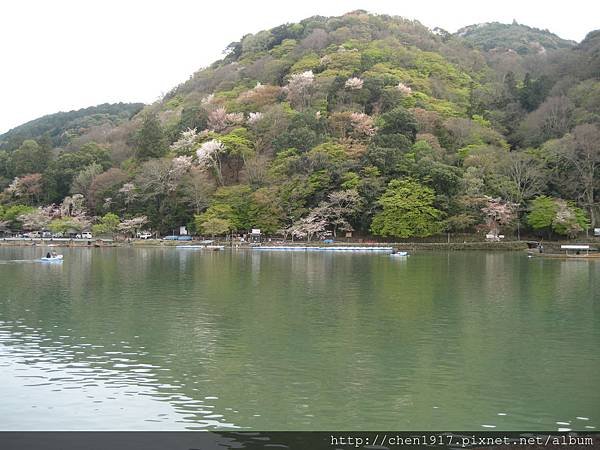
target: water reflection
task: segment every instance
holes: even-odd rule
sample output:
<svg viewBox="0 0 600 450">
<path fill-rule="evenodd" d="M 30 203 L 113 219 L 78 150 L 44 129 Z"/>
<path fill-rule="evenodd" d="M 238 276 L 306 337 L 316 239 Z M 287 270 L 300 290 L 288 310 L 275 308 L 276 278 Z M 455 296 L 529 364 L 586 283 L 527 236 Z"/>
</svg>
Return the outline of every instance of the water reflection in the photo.
<svg viewBox="0 0 600 450">
<path fill-rule="evenodd" d="M 4 264 L 0 269 L 0 393 L 7 401 L 0 409 L 3 428 L 78 429 L 149 429 L 242 428 L 265 429 L 428 429 L 451 428 L 544 429 L 596 427 L 599 415 L 598 373 L 600 358 L 595 350 L 600 342 L 598 281 L 600 264 L 529 259 L 520 254 L 490 253 L 416 254 L 402 262 L 384 255 L 293 253 L 238 251 L 212 252 L 130 248 L 126 249 L 66 249 L 65 261 L 57 271 L 31 264 Z M 35 249 L 0 249 L 1 260 L 33 258 Z"/>
</svg>

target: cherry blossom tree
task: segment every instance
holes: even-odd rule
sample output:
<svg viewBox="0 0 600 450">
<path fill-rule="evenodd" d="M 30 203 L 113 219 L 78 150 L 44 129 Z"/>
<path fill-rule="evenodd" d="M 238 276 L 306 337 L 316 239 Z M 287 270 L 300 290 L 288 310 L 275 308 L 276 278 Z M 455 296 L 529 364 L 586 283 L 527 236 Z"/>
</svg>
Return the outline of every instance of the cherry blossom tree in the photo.
<svg viewBox="0 0 600 450">
<path fill-rule="evenodd" d="M 490 234 L 493 234 L 496 238 L 499 234 L 500 228 L 508 225 L 514 221 L 516 217 L 517 204 L 498 198 L 486 197 L 487 203 L 481 210 L 486 220 L 486 224 L 490 230 Z"/>
<path fill-rule="evenodd" d="M 355 189 L 348 189 L 350 190 L 337 191 L 330 193 L 327 200 L 320 203 L 318 207 L 312 210 L 308 216 L 311 223 L 324 222 L 324 226 L 331 229 L 334 237 L 337 237 L 337 231 L 350 231 L 353 229 L 349 222 L 358 212 L 362 203 L 361 197 Z"/>
<path fill-rule="evenodd" d="M 220 132 L 224 131 L 228 128 L 233 126 L 242 124 L 244 121 L 244 117 L 243 113 L 228 113 L 224 107 L 220 107 L 209 113 L 208 120 L 208 127 L 211 131 Z"/>
<path fill-rule="evenodd" d="M 373 118 L 366 114 L 357 112 L 353 112 L 350 117 L 350 120 L 353 131 L 354 134 L 360 137 L 370 137 L 375 135 L 376 129 Z"/>
<path fill-rule="evenodd" d="M 83 194 L 75 194 L 72 196 L 68 196 L 64 198 L 59 208 L 61 217 L 86 217 L 85 200 Z"/>
<path fill-rule="evenodd" d="M 584 230 L 582 223 L 586 224 L 586 220 L 581 220 L 577 215 L 578 208 L 575 208 L 566 201 L 561 199 L 556 199 L 556 214 L 552 223 L 552 226 L 554 230 L 572 238 Z"/>
<path fill-rule="evenodd" d="M 353 77 L 348 79 L 345 83 L 345 88 L 349 90 L 361 90 L 363 87 L 364 81 L 361 79 L 357 77 Z"/>
<path fill-rule="evenodd" d="M 179 139 L 172 144 L 169 149 L 178 155 L 192 155 L 197 148 L 202 137 L 195 128 L 193 129 L 189 128 L 181 133 Z"/>
<path fill-rule="evenodd" d="M 300 219 L 289 227 L 282 230 L 281 231 L 284 236 L 290 235 L 294 238 L 302 239 L 306 238 L 309 243 L 314 237 L 319 235 L 325 231 L 327 223 L 324 219 L 321 219 L 314 216 L 308 216 Z"/>
<path fill-rule="evenodd" d="M 198 162 L 201 166 L 211 169 L 215 175 L 218 184 L 223 185 L 222 160 L 222 156 L 225 150 L 225 146 L 219 141 L 215 139 L 203 143 L 197 151 L 196 154 Z"/>
<path fill-rule="evenodd" d="M 138 196 L 137 188 L 134 183 L 130 182 L 124 184 L 118 191 L 119 195 L 123 198 L 123 201 L 126 207 L 133 203 Z"/>
<path fill-rule="evenodd" d="M 18 216 L 18 220 L 22 223 L 22 229 L 30 231 L 39 231 L 44 230 L 55 217 L 60 217 L 60 212 L 56 210 L 55 204 L 45 207 L 40 207 L 35 210 Z"/>
<path fill-rule="evenodd" d="M 400 82 L 397 86 L 396 89 L 405 95 L 409 95 L 412 93 L 412 89 L 404 83 Z"/>
<path fill-rule="evenodd" d="M 5 190 L 6 193 L 15 198 L 21 199 L 30 204 L 33 203 L 37 203 L 42 192 L 42 175 L 38 173 L 34 173 L 14 178 L 14 179 Z"/>
<path fill-rule="evenodd" d="M 289 100 L 296 106 L 303 107 L 307 107 L 310 105 L 310 101 L 314 88 L 314 84 L 315 78 L 313 72 L 310 70 L 300 73 L 292 74 L 286 87 Z"/>
<path fill-rule="evenodd" d="M 264 116 L 263 113 L 259 112 L 251 112 L 247 120 L 248 124 L 252 124 L 251 125 L 255 124 L 260 121 L 263 117 Z"/>
<path fill-rule="evenodd" d="M 147 216 L 139 216 L 131 219 L 123 220 L 118 226 L 118 230 L 128 236 L 134 236 L 148 221 Z"/>
<path fill-rule="evenodd" d="M 213 102 L 215 96 L 212 93 L 206 96 L 201 99 L 201 104 L 205 105 L 210 104 Z"/>
</svg>

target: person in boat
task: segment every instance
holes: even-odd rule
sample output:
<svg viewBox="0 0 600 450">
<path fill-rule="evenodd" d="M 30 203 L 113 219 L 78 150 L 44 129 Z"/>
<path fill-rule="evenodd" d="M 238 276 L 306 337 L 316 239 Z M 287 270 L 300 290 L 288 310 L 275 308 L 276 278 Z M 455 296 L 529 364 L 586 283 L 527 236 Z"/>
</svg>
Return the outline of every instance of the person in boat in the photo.
<svg viewBox="0 0 600 450">
<path fill-rule="evenodd" d="M 51 258 L 51 254 L 49 251 L 46 256 L 46 258 Z"/>
<path fill-rule="evenodd" d="M 59 255 L 54 251 L 52 251 L 51 254 L 52 257 L 55 258 Z"/>
</svg>

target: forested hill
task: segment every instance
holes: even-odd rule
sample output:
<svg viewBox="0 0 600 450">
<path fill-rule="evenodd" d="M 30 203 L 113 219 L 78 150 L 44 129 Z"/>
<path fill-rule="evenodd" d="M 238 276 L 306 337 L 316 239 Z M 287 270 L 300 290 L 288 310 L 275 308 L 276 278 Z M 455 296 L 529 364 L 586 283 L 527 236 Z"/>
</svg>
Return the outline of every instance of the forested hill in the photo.
<svg viewBox="0 0 600 450">
<path fill-rule="evenodd" d="M 118 103 L 116 104 L 105 104 L 67 112 L 60 112 L 44 116 L 16 127 L 1 135 L 0 136 L 0 149 L 11 150 L 18 148 L 25 139 L 46 140 L 52 147 L 58 147 L 68 144 L 73 138 L 89 132 L 92 127 L 108 126 L 113 127 L 129 119 L 145 106 L 141 103 Z"/>
<path fill-rule="evenodd" d="M 565 49 L 574 47 L 576 43 L 572 41 L 565 40 L 547 30 L 541 30 L 514 22 L 511 24 L 504 24 L 495 22 L 467 26 L 457 31 L 456 35 L 465 39 L 476 47 L 486 51 L 513 51 L 521 55 L 544 53 L 549 50 Z"/>
<path fill-rule="evenodd" d="M 225 58 L 197 72 L 158 102 L 109 130 L 93 127 L 52 151 L 35 140 L 26 140 L 13 152 L 0 152 L 0 171 L 4 228 L 85 228 L 95 223 L 97 233 L 146 227 L 163 233 L 185 223 L 199 233 L 217 235 L 254 228 L 304 238 L 348 232 L 400 238 L 450 232 L 511 233 L 518 229 L 537 234 L 575 236 L 597 220 L 600 156 L 600 44 L 597 31 L 576 45 L 549 33 L 514 24 L 469 27 L 456 34 L 430 30 L 417 21 L 356 11 L 340 17 L 315 17 L 245 36 L 227 46 Z M 68 207 L 28 209 L 26 214 L 14 212 L 60 202 Z"/>
</svg>

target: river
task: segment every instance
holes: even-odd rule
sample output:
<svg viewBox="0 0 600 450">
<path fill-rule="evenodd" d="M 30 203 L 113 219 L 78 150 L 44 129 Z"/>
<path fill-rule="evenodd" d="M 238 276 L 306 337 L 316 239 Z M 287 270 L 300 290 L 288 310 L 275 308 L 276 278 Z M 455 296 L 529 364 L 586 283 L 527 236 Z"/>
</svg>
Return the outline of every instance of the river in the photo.
<svg viewBox="0 0 600 450">
<path fill-rule="evenodd" d="M 62 249 L 64 263 L 36 263 L 44 248 L 0 246 L 0 430 L 172 430 L 217 429 L 286 430 L 442 430 L 594 430 L 600 426 L 600 262 L 537 259 L 518 252 L 420 252 L 403 259 L 381 254 L 253 251 L 205 251 L 158 248 Z"/>
</svg>

